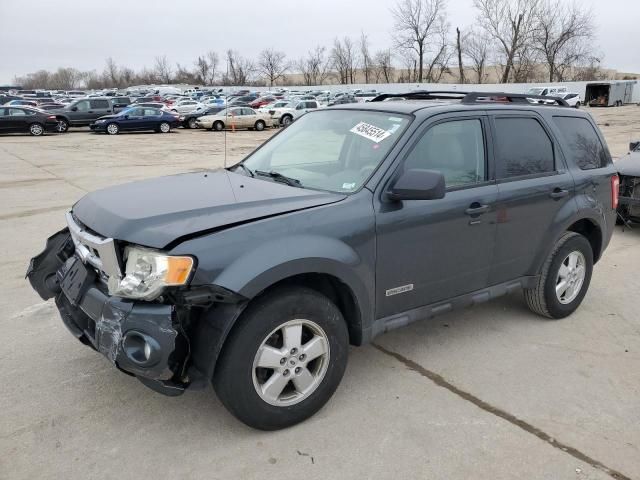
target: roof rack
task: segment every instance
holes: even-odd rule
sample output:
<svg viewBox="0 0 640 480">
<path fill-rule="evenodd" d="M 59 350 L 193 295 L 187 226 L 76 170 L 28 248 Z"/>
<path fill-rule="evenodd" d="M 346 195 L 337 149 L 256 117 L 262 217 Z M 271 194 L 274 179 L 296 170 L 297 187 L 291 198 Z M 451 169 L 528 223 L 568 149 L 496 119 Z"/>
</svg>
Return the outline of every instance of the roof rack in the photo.
<svg viewBox="0 0 640 480">
<path fill-rule="evenodd" d="M 383 94 L 378 96 L 371 100 L 371 102 L 378 102 L 395 98 L 402 98 L 412 100 L 451 100 L 460 99 L 463 104 L 504 103 L 522 103 L 530 105 L 570 107 L 564 99 L 558 97 L 502 92 L 473 92 L 451 91 L 415 91 L 402 94 Z"/>
</svg>

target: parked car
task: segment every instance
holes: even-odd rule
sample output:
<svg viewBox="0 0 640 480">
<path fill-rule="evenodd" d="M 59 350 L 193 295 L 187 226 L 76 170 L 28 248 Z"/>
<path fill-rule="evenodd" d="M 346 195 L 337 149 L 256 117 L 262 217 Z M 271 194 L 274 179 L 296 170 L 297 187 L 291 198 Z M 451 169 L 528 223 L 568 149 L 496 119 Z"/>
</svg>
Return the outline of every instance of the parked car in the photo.
<svg viewBox="0 0 640 480">
<path fill-rule="evenodd" d="M 126 131 L 140 131 L 151 130 L 161 133 L 169 133 L 172 128 L 177 128 L 180 124 L 178 116 L 160 109 L 154 108 L 134 106 L 114 115 L 109 115 L 98 118 L 95 122 L 90 125 L 90 129 L 95 132 L 103 132 L 113 135 Z"/>
<path fill-rule="evenodd" d="M 18 133 L 22 132 L 29 133 L 33 136 L 40 136 L 47 132 L 56 132 L 57 121 L 55 116 L 43 111 L 34 108 L 13 106 L 0 106 L 0 133 Z"/>
<path fill-rule="evenodd" d="M 97 98 L 83 98 L 75 100 L 59 110 L 51 110 L 56 116 L 58 123 L 57 132 L 62 133 L 67 132 L 70 127 L 75 127 L 88 126 L 100 117 L 114 113 L 114 106 L 111 98 L 105 97 Z"/>
<path fill-rule="evenodd" d="M 560 98 L 564 99 L 571 107 L 578 108 L 582 105 L 582 100 L 579 94 L 575 93 L 567 93 L 560 95 Z"/>
<path fill-rule="evenodd" d="M 343 94 L 341 95 L 336 97 L 330 100 L 328 104 L 330 106 L 339 105 L 343 105 L 353 103 L 357 103 L 356 97 L 350 94 Z"/>
<path fill-rule="evenodd" d="M 213 115 L 208 115 L 198 118 L 196 123 L 198 127 L 210 130 L 221 131 L 226 128 L 241 129 L 248 128 L 246 129 L 261 131 L 268 127 L 272 127 L 273 123 L 269 114 L 264 114 L 247 107 L 229 107 Z"/>
<path fill-rule="evenodd" d="M 24 106 L 37 107 L 38 103 L 36 101 L 32 100 L 18 99 L 13 100 L 9 101 L 3 105 L 8 106 Z"/>
<path fill-rule="evenodd" d="M 31 260 L 26 276 L 43 300 L 54 297 L 63 321 L 75 337 L 154 390 L 171 395 L 213 384 L 221 401 L 240 421 L 265 431 L 291 426 L 313 415 L 329 400 L 341 381 L 347 362 L 349 346 L 367 344 L 380 334 L 418 320 L 485 301 L 521 288 L 531 311 L 556 320 L 574 313 L 587 293 L 594 266 L 609 244 L 616 215 L 619 182 L 604 140 L 593 119 L 582 111 L 527 103 L 525 95 L 500 93 L 500 101 L 470 93 L 459 102 L 379 101 L 310 112 L 231 168 L 172 176 L 102 189 L 80 199 L 66 216 L 68 227 L 48 238 L 45 250 Z M 407 93 L 402 98 L 427 99 L 439 96 Z M 583 134 L 596 151 L 584 147 Z"/>
<path fill-rule="evenodd" d="M 618 224 L 640 223 L 640 140 L 630 143 L 628 155 L 618 160 L 614 164 L 620 178 L 619 202 L 618 211 Z"/>
<path fill-rule="evenodd" d="M 47 104 L 42 104 L 38 105 L 38 109 L 46 111 L 51 110 L 57 110 L 63 108 L 64 108 L 65 104 L 59 103 L 49 103 Z"/>
<path fill-rule="evenodd" d="M 354 94 L 354 96 L 357 102 L 366 102 L 370 101 L 379 95 L 380 94 L 374 91 L 368 91 L 366 92 L 359 92 Z"/>
<path fill-rule="evenodd" d="M 218 106 L 212 106 L 198 112 L 190 113 L 180 117 L 181 124 L 183 127 L 192 129 L 199 128 L 197 121 L 200 118 L 204 116 L 215 115 L 222 111 L 226 107 Z"/>
<path fill-rule="evenodd" d="M 248 103 L 252 107 L 250 108 L 258 109 L 263 106 L 267 105 L 274 102 L 276 98 L 272 96 L 267 96 L 263 97 L 260 97 Z"/>
<path fill-rule="evenodd" d="M 143 102 L 141 103 L 137 103 L 131 104 L 131 107 L 136 106 L 155 108 L 164 110 L 168 112 L 171 111 L 169 106 L 161 102 Z"/>
<path fill-rule="evenodd" d="M 283 107 L 270 109 L 268 111 L 273 121 L 274 125 L 280 125 L 286 127 L 302 115 L 311 111 L 322 107 L 317 100 L 307 100 L 303 101 L 295 102 L 290 103 Z"/>
<path fill-rule="evenodd" d="M 182 100 L 182 101 L 175 103 L 171 105 L 170 110 L 181 114 L 185 114 L 203 110 L 207 107 L 206 106 L 197 101 L 193 100 Z"/>
</svg>

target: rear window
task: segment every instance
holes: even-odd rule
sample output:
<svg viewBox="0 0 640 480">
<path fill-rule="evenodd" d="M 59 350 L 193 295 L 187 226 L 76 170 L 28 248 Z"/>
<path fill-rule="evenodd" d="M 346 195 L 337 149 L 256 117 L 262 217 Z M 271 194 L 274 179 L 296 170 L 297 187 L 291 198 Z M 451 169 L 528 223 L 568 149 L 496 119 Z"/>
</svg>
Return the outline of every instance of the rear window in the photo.
<svg viewBox="0 0 640 480">
<path fill-rule="evenodd" d="M 498 179 L 549 173 L 555 171 L 553 145 L 546 132 L 538 121 L 533 118 L 504 117 L 495 119 L 497 160 L 496 165 L 496 174 Z"/>
<path fill-rule="evenodd" d="M 609 158 L 592 124 L 587 119 L 576 117 L 559 117 L 553 117 L 556 124 L 560 130 L 570 150 L 567 154 L 581 170 L 587 170 L 605 167 L 609 164 Z"/>
</svg>

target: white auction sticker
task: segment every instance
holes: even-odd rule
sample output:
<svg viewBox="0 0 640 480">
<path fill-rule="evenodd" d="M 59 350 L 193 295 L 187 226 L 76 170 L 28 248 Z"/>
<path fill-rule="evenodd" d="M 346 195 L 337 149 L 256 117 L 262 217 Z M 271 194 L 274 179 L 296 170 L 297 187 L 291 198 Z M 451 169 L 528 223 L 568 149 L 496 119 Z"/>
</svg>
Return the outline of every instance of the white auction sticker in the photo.
<svg viewBox="0 0 640 480">
<path fill-rule="evenodd" d="M 376 143 L 378 143 L 389 137 L 391 134 L 391 132 L 375 126 L 364 122 L 360 122 L 349 131 L 370 140 Z"/>
</svg>

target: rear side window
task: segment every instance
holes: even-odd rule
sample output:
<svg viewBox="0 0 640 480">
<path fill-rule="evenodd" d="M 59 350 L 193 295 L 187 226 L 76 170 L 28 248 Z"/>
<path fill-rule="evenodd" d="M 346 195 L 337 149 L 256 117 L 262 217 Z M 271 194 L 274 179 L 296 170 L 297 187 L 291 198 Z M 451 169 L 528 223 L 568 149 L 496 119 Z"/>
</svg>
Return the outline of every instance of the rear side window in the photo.
<svg viewBox="0 0 640 480">
<path fill-rule="evenodd" d="M 529 175 L 543 174 L 555 171 L 553 144 L 544 129 L 536 119 L 530 118 L 495 118 L 496 134 L 496 177 L 500 179 Z"/>
<path fill-rule="evenodd" d="M 485 151 L 482 124 L 479 119 L 470 119 L 468 120 L 456 120 L 438 124 L 430 128 L 422 137 L 405 160 L 405 169 L 423 169 L 440 171 L 444 175 L 446 187 L 455 187 L 485 182 Z"/>
<path fill-rule="evenodd" d="M 110 108 L 110 104 L 108 100 L 92 100 L 90 101 L 91 105 L 91 108 L 100 109 L 108 109 Z"/>
<path fill-rule="evenodd" d="M 587 120 L 583 118 L 573 117 L 554 117 L 555 122 L 559 128 L 570 149 L 568 155 L 580 169 L 587 170 L 605 167 L 610 163 L 606 152 L 592 124 Z"/>
</svg>

